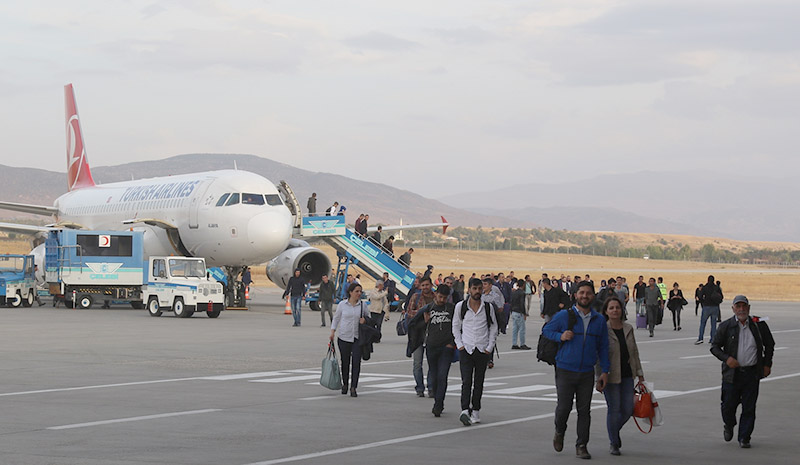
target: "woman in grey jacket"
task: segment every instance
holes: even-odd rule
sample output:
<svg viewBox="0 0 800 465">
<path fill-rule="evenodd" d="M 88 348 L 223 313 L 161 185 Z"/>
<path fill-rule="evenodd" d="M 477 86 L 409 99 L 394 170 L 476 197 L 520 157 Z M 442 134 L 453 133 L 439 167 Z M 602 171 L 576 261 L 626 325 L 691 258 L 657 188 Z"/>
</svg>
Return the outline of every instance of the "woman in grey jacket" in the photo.
<svg viewBox="0 0 800 465">
<path fill-rule="evenodd" d="M 608 382 L 603 391 L 607 404 L 607 427 L 610 443 L 610 454 L 615 455 L 620 455 L 621 440 L 620 435 L 620 430 L 632 415 L 634 403 L 634 388 L 633 377 L 637 376 L 640 382 L 644 382 L 644 377 L 632 326 L 622 320 L 623 312 L 623 303 L 618 297 L 614 296 L 606 299 L 601 312 L 608 317 L 607 323 L 609 339 L 609 352 L 610 368 L 608 378 Z"/>
</svg>

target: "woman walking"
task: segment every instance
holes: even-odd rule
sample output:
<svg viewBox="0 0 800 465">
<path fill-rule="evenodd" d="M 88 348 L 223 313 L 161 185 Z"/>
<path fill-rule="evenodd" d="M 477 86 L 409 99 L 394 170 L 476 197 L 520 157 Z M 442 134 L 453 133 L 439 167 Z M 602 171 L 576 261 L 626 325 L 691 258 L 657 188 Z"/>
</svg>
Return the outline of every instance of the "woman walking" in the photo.
<svg viewBox="0 0 800 465">
<path fill-rule="evenodd" d="M 620 430 L 632 415 L 634 404 L 634 388 L 633 377 L 637 376 L 640 382 L 644 382 L 644 377 L 632 326 L 622 320 L 623 312 L 623 303 L 618 297 L 612 296 L 603 304 L 602 313 L 608 317 L 607 325 L 609 337 L 609 350 L 610 370 L 608 376 L 608 382 L 603 391 L 607 404 L 607 427 L 610 443 L 610 455 L 620 455 L 621 440 L 620 435 Z"/>
<path fill-rule="evenodd" d="M 347 289 L 348 299 L 339 303 L 331 325 L 330 341 L 333 341 L 337 329 L 339 330 L 338 343 L 341 356 L 341 366 L 343 386 L 341 393 L 346 395 L 349 389 L 351 397 L 357 397 L 356 390 L 360 373 L 361 357 L 361 346 L 358 339 L 359 331 L 359 325 L 366 322 L 365 318 L 369 314 L 361 301 L 362 287 L 359 283 L 351 283 Z M 348 383 L 351 359 L 353 364 L 352 379 L 349 388 Z"/>
<path fill-rule="evenodd" d="M 669 291 L 669 297 L 667 305 L 672 314 L 673 330 L 681 330 L 680 314 L 683 306 L 689 303 L 685 300 L 682 291 L 676 281 L 673 285 L 673 289 Z"/>
</svg>

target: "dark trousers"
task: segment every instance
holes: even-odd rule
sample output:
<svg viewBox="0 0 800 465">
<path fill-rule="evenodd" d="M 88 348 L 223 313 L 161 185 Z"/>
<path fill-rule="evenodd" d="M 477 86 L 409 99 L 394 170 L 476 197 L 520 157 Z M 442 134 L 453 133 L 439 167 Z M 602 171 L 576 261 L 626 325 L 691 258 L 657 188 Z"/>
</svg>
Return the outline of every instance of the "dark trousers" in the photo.
<svg viewBox="0 0 800 465">
<path fill-rule="evenodd" d="M 647 323 L 648 330 L 652 334 L 657 323 L 659 311 L 659 305 L 646 305 Z"/>
<path fill-rule="evenodd" d="M 577 438 L 576 445 L 588 445 L 591 419 L 590 411 L 594 381 L 594 371 L 584 372 L 575 372 L 557 368 L 555 377 L 557 393 L 557 405 L 555 413 L 555 425 L 557 434 L 565 434 L 567 427 L 567 421 L 575 399 L 576 408 L 578 416 L 577 425 Z"/>
<path fill-rule="evenodd" d="M 721 409 L 723 423 L 731 428 L 737 424 L 736 413 L 738 405 L 743 405 L 739 421 L 738 441 L 749 441 L 753 432 L 756 415 L 756 404 L 759 392 L 760 376 L 755 366 L 742 369 L 737 369 L 735 374 L 733 383 L 722 382 Z"/>
<path fill-rule="evenodd" d="M 678 308 L 674 310 L 670 310 L 672 314 L 672 319 L 674 328 L 676 328 L 680 326 L 681 325 L 680 318 L 682 307 L 678 307 Z"/>
<path fill-rule="evenodd" d="M 337 338 L 341 356 L 341 364 L 342 380 L 345 385 L 347 385 L 349 376 L 351 359 L 352 358 L 353 371 L 352 372 L 352 380 L 350 384 L 351 388 L 357 388 L 360 373 L 361 359 L 361 347 L 357 339 L 354 339 L 354 342 L 350 343 Z"/>
<path fill-rule="evenodd" d="M 491 356 L 475 349 L 471 355 L 465 350 L 461 350 L 459 354 L 462 384 L 461 393 L 461 406 L 462 410 L 477 411 L 481 410 L 481 400 L 486 369 Z M 473 373 L 474 375 L 474 388 L 473 385 Z"/>
<path fill-rule="evenodd" d="M 453 355 L 454 349 L 446 346 L 434 347 L 428 346 L 426 349 L 427 359 L 429 368 L 428 383 L 428 390 L 434 393 L 435 398 L 434 407 L 442 410 L 444 406 L 444 400 L 447 388 L 448 375 Z"/>
</svg>

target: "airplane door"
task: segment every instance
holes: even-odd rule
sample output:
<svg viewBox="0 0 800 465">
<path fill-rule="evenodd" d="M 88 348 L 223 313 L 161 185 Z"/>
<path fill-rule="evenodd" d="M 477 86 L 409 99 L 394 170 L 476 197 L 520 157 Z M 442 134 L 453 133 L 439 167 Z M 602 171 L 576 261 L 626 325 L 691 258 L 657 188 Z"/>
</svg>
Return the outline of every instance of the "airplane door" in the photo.
<svg viewBox="0 0 800 465">
<path fill-rule="evenodd" d="M 197 229 L 199 226 L 199 211 L 207 202 L 205 198 L 207 192 L 212 182 L 208 180 L 202 182 L 195 191 L 191 198 L 189 213 L 189 229 Z"/>
</svg>

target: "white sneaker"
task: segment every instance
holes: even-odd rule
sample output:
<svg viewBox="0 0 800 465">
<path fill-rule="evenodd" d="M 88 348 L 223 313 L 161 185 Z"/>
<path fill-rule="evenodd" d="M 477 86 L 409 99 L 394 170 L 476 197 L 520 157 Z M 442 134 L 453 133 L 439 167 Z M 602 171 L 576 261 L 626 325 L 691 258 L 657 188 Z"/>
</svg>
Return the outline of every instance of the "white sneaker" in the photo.
<svg viewBox="0 0 800 465">
<path fill-rule="evenodd" d="M 481 421 L 479 417 L 479 411 L 473 411 L 470 417 L 471 423 L 474 424 L 480 423 Z"/>
<path fill-rule="evenodd" d="M 464 426 L 468 426 L 472 425 L 472 421 L 468 410 L 463 410 L 459 418 L 460 420 L 464 425 Z"/>
</svg>

